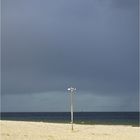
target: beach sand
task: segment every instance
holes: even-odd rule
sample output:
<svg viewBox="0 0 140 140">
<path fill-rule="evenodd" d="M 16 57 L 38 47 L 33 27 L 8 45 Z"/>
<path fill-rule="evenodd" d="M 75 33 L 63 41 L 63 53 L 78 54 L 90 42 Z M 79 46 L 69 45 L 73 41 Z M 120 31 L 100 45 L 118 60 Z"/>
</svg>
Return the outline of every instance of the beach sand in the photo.
<svg viewBox="0 0 140 140">
<path fill-rule="evenodd" d="M 140 127 L 127 126 L 119 125 L 84 125 L 74 124 L 74 131 L 71 131 L 71 126 L 70 124 L 56 123 L 36 122 L 13 121 L 5 121 L 1 120 L 0 123 L 1 131 L 0 129 L 1 140 L 139 140 L 140 136 Z"/>
</svg>

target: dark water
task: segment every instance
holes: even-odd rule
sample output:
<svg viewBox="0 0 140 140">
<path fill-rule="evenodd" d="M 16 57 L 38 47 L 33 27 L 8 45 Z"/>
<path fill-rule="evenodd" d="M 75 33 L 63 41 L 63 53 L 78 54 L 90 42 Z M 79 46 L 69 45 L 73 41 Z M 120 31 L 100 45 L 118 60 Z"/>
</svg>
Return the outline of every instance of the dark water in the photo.
<svg viewBox="0 0 140 140">
<path fill-rule="evenodd" d="M 126 125 L 139 126 L 139 112 L 74 112 L 74 121 L 75 123 L 86 124 L 105 124 L 122 125 Z M 70 121 L 70 112 L 19 112 L 9 112 L 5 113 L 1 113 L 1 119 L 4 120 L 8 120 L 33 121 L 53 122 L 62 122 L 69 123 Z"/>
</svg>

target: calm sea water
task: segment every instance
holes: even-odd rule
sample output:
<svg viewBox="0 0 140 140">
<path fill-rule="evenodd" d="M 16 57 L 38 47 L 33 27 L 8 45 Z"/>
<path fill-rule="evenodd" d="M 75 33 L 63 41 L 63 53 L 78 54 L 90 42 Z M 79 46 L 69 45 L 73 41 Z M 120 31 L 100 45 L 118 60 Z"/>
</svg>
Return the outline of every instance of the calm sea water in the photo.
<svg viewBox="0 0 140 140">
<path fill-rule="evenodd" d="M 139 126 L 139 112 L 74 112 L 74 121 L 75 123 L 86 124 L 114 124 L 118 125 L 119 124 L 124 125 L 128 125 Z M 34 121 L 52 122 L 63 122 L 67 123 L 70 122 L 70 112 L 8 112 L 6 113 L 1 113 L 1 119 L 4 120 L 10 120 Z"/>
</svg>

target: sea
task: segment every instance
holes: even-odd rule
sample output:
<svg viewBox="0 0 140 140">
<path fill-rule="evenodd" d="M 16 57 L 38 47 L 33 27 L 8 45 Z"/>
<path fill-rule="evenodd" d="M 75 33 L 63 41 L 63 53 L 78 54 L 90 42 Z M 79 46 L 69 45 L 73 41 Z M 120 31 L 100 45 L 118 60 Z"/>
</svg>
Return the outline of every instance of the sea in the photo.
<svg viewBox="0 0 140 140">
<path fill-rule="evenodd" d="M 74 123 L 81 124 L 92 124 L 90 125 L 99 124 L 117 125 L 125 125 L 140 126 L 139 123 L 140 113 L 138 112 L 74 112 Z M 8 120 L 25 121 L 30 121 L 45 122 L 70 123 L 71 116 L 70 112 L 1 112 L 1 120 Z"/>
</svg>

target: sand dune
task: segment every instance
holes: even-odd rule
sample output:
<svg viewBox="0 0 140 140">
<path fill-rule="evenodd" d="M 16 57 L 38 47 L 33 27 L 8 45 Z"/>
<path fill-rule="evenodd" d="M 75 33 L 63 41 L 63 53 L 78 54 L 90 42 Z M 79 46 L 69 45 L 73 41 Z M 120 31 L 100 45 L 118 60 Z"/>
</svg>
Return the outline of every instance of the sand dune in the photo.
<svg viewBox="0 0 140 140">
<path fill-rule="evenodd" d="M 82 125 L 74 124 L 74 131 L 71 131 L 71 126 L 70 124 L 54 123 L 34 122 L 11 121 L 10 121 L 0 121 L 1 131 L 0 130 L 1 140 L 138 140 L 140 137 L 140 127 L 125 126 L 119 125 Z"/>
</svg>

